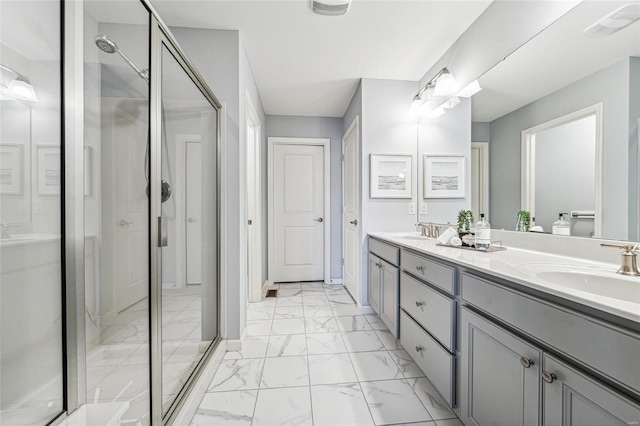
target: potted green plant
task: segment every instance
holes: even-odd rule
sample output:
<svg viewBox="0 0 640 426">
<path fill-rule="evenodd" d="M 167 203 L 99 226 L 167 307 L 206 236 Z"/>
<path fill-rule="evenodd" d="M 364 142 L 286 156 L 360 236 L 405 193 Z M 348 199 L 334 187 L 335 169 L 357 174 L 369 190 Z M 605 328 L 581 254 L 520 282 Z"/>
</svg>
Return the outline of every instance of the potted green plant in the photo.
<svg viewBox="0 0 640 426">
<path fill-rule="evenodd" d="M 458 214 L 458 231 L 459 237 L 462 241 L 462 246 L 473 247 L 474 245 L 474 235 L 471 230 L 474 223 L 475 223 L 473 211 L 469 210 L 460 210 Z"/>
<path fill-rule="evenodd" d="M 529 211 L 525 210 L 519 210 L 517 213 L 517 217 L 516 226 L 515 230 L 522 232 L 529 232 L 531 224 L 531 215 Z"/>
</svg>

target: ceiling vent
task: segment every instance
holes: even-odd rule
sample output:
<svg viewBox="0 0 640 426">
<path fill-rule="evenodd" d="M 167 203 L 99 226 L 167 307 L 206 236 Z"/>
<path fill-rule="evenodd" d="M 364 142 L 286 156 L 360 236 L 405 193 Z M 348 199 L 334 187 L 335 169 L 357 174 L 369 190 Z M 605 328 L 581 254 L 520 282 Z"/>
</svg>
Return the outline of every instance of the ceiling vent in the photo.
<svg viewBox="0 0 640 426">
<path fill-rule="evenodd" d="M 351 0 L 311 0 L 312 6 L 312 11 L 317 14 L 321 15 L 330 16 L 339 16 L 344 15 L 349 11 L 350 5 Z"/>
<path fill-rule="evenodd" d="M 602 37 L 610 35 L 630 25 L 639 19 L 640 19 L 640 3 L 630 3 L 614 11 L 587 28 L 583 32 L 585 35 Z"/>
</svg>

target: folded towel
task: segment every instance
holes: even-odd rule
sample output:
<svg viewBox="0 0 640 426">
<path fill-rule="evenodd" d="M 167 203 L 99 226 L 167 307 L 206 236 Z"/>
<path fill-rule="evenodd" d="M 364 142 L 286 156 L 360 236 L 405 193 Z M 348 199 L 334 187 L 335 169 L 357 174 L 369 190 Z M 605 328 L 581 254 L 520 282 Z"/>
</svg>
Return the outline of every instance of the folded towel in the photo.
<svg viewBox="0 0 640 426">
<path fill-rule="evenodd" d="M 450 227 L 442 233 L 441 234 L 438 238 L 438 241 L 442 244 L 449 244 L 449 240 L 453 237 L 457 237 L 458 235 L 457 231 L 454 228 Z"/>
</svg>

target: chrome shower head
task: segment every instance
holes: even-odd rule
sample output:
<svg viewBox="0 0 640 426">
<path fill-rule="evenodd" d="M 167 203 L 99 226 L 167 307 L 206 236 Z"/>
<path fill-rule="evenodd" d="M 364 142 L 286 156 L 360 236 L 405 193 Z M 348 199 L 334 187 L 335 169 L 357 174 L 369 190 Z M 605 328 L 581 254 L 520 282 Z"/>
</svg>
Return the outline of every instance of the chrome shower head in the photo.
<svg viewBox="0 0 640 426">
<path fill-rule="evenodd" d="M 115 42 L 106 35 L 96 36 L 94 39 L 96 46 L 105 53 L 112 54 L 119 50 Z"/>
<path fill-rule="evenodd" d="M 142 70 L 137 67 L 133 61 L 127 56 L 118 48 L 117 44 L 106 35 L 97 36 L 93 39 L 97 47 L 104 52 L 110 54 L 118 53 L 125 61 L 138 75 L 140 77 L 148 83 L 149 83 L 149 70 L 145 69 Z"/>
</svg>

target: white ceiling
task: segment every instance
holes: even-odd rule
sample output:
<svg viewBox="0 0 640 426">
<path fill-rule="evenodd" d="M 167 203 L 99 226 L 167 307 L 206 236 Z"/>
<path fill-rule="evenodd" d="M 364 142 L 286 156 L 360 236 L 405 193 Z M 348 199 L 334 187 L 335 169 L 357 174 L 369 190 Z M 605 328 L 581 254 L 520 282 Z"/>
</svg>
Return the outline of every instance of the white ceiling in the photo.
<svg viewBox="0 0 640 426">
<path fill-rule="evenodd" d="M 239 30 L 247 53 L 266 113 L 272 115 L 285 115 L 342 117 L 356 89 L 360 78 L 373 78 L 418 81 L 423 75 L 486 8 L 491 0 L 455 1 L 354 0 L 348 15 L 341 17 L 328 17 L 312 14 L 309 0 L 269 1 L 222 1 L 152 0 L 152 4 L 167 25 L 200 28 Z"/>
<path fill-rule="evenodd" d="M 640 56 L 640 20 L 609 37 L 594 37 L 582 35 L 582 31 L 590 25 L 621 6 L 629 3 L 629 0 L 621 1 L 583 1 L 533 39 L 486 73 L 479 80 L 483 90 L 473 97 L 472 107 L 473 121 L 489 122 L 551 93 L 629 56 Z"/>
</svg>

